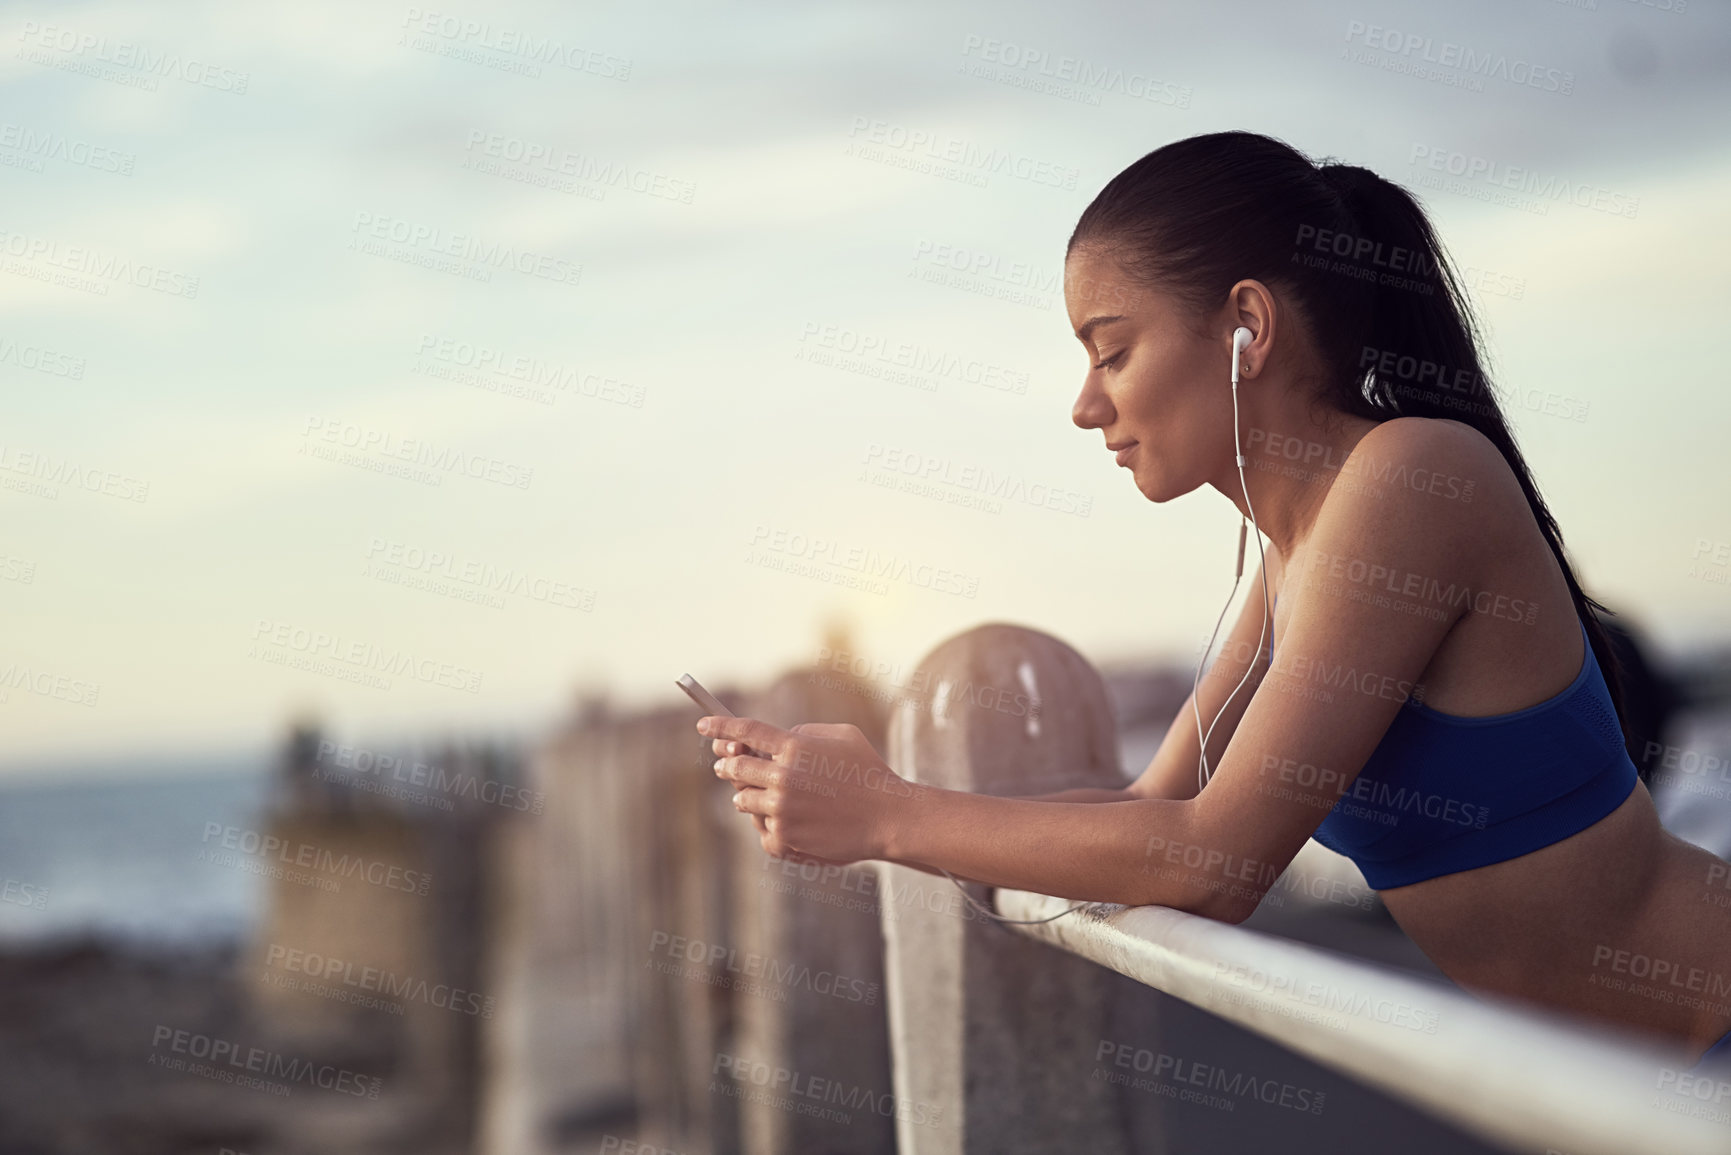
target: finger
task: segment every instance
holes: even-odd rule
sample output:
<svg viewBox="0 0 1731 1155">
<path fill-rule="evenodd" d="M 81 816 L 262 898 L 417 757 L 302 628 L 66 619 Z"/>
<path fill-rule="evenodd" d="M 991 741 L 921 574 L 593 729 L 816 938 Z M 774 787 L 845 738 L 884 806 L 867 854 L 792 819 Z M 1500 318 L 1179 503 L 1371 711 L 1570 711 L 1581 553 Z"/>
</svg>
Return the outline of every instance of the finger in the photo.
<svg viewBox="0 0 1731 1155">
<path fill-rule="evenodd" d="M 848 864 L 791 849 L 785 853 L 784 857 L 788 860 L 803 864 L 812 864 L 827 867 L 835 866 L 840 867 Z"/>
<path fill-rule="evenodd" d="M 735 755 L 717 760 L 716 771 L 719 776 L 743 787 L 763 788 L 784 783 L 786 771 L 775 762 L 748 755 Z"/>
<path fill-rule="evenodd" d="M 787 858 L 795 852 L 782 836 L 778 821 L 768 817 L 765 821 L 765 833 L 760 839 L 760 843 L 768 855 L 779 860 Z"/>
<path fill-rule="evenodd" d="M 779 802 L 765 791 L 760 789 L 743 789 L 734 793 L 733 802 L 736 809 L 744 813 L 762 816 L 766 819 L 773 817 L 779 807 Z"/>
<path fill-rule="evenodd" d="M 849 732 L 857 729 L 852 724 L 843 723 L 804 722 L 789 728 L 789 733 L 825 738 L 837 738 L 846 737 Z"/>
<path fill-rule="evenodd" d="M 697 725 L 700 733 L 713 738 L 737 740 L 769 757 L 774 757 L 795 740 L 790 732 L 758 719 L 710 715 L 699 719 Z"/>
</svg>

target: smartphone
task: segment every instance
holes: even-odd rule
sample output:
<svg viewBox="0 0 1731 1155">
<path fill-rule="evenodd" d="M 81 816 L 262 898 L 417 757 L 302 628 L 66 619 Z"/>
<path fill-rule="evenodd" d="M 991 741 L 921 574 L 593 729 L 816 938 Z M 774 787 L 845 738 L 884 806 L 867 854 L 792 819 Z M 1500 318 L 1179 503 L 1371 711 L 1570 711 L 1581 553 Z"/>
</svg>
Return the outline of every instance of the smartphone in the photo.
<svg viewBox="0 0 1731 1155">
<path fill-rule="evenodd" d="M 688 673 L 676 681 L 676 685 L 692 699 L 708 715 L 718 715 L 732 717 L 737 716 L 709 692 Z"/>
</svg>

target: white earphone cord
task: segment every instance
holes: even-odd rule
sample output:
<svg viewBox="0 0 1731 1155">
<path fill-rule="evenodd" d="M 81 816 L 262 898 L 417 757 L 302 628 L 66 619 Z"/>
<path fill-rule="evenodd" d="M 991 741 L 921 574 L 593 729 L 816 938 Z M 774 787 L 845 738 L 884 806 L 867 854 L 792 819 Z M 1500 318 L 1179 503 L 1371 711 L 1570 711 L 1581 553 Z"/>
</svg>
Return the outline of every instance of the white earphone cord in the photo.
<svg viewBox="0 0 1731 1155">
<path fill-rule="evenodd" d="M 1208 742 L 1215 727 L 1238 692 L 1247 682 L 1261 655 L 1271 616 L 1266 579 L 1266 564 L 1261 533 L 1257 524 L 1244 471 L 1245 458 L 1242 451 L 1237 393 L 1240 352 L 1237 333 L 1243 332 L 1250 336 L 1247 329 L 1235 330 L 1233 338 L 1231 384 L 1235 460 L 1251 528 L 1255 531 L 1259 560 L 1259 571 L 1264 601 L 1264 610 L 1256 649 L 1249 661 L 1244 675 L 1217 712 L 1205 734 L 1202 730 L 1198 700 L 1200 672 L 1206 663 L 1221 624 L 1241 581 L 1245 522 L 1241 519 L 1240 546 L 1234 585 L 1199 662 L 1193 682 L 1192 705 L 1199 736 L 1198 792 L 1205 788 L 1213 773 L 1207 761 Z"/>
<path fill-rule="evenodd" d="M 1255 531 L 1264 604 L 1264 613 L 1255 654 L 1248 664 L 1244 675 L 1217 712 L 1205 733 L 1202 727 L 1198 700 L 1200 675 L 1241 582 L 1246 538 L 1245 523 L 1242 518 L 1234 584 L 1202 654 L 1193 676 L 1192 704 L 1200 745 L 1198 775 L 1198 792 L 1206 786 L 1213 773 L 1207 763 L 1207 745 L 1215 728 L 1232 700 L 1247 682 L 1261 655 L 1271 616 L 1266 579 L 1266 565 L 1261 532 L 1257 524 L 1244 470 L 1245 458 L 1242 451 L 1237 390 L 1240 351 L 1235 330 L 1233 342 L 1231 386 L 1232 394 L 1235 459 L 1250 525 Z M 1073 905 L 1055 915 L 1039 919 L 1010 919 L 989 910 L 973 898 L 954 875 L 940 867 L 940 871 L 955 885 L 969 905 L 987 917 L 999 922 L 1025 925 L 1049 922 L 1080 909 L 1086 904 Z"/>
<path fill-rule="evenodd" d="M 1076 904 L 1057 914 L 1039 919 L 1012 919 L 997 914 L 976 901 L 966 890 L 962 883 L 954 875 L 940 867 L 939 870 L 954 883 L 968 904 L 985 916 L 999 922 L 1025 925 L 1049 922 L 1080 909 L 1084 904 Z"/>
</svg>

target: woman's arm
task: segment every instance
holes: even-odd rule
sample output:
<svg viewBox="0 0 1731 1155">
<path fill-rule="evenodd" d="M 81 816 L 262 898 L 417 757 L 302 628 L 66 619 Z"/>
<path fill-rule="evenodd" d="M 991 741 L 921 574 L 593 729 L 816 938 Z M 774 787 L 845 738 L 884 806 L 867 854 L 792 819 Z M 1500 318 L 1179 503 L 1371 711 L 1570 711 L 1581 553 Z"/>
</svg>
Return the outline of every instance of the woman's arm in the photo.
<svg viewBox="0 0 1731 1155">
<path fill-rule="evenodd" d="M 1141 799 L 1187 799 L 1196 796 L 1200 743 L 1196 714 L 1199 706 L 1203 731 L 1214 726 L 1209 741 L 1209 765 L 1216 767 L 1267 668 L 1266 647 L 1273 634 L 1272 615 L 1264 602 L 1260 570 L 1241 609 L 1212 666 L 1203 672 L 1198 690 L 1187 696 L 1146 769 L 1125 788 L 1083 788 L 1025 797 L 1029 801 L 1084 803 L 1120 802 Z M 1269 594 L 1277 597 L 1285 573 L 1278 552 L 1270 543 L 1266 549 Z M 1255 665 L 1247 683 L 1233 695 L 1251 659 Z"/>
<path fill-rule="evenodd" d="M 934 789 L 899 778 L 852 725 L 805 726 L 797 736 L 757 720 L 709 717 L 699 723 L 707 735 L 740 740 L 769 757 L 730 756 L 717 771 L 739 785 L 735 807 L 766 817 L 765 850 L 777 856 L 791 849 L 842 861 L 879 858 L 926 864 L 993 886 L 1019 888 L 1075 899 L 1163 905 L 1230 922 L 1246 918 L 1355 778 L 1465 609 L 1417 616 L 1351 582 L 1305 582 L 1282 590 L 1289 603 L 1281 646 L 1238 725 L 1207 788 L 1188 799 L 1149 798 L 1081 806 Z M 1408 485 L 1335 487 L 1318 513 L 1305 549 L 1372 571 L 1449 589 L 1482 589 L 1499 521 L 1529 514 L 1511 480 L 1499 503 L 1447 501 Z M 1461 447 L 1454 423 L 1394 420 L 1365 435 L 1368 449 L 1411 470 L 1480 476 L 1504 465 L 1490 444 Z M 1320 767 L 1308 788 L 1284 775 L 1285 767 Z"/>
</svg>

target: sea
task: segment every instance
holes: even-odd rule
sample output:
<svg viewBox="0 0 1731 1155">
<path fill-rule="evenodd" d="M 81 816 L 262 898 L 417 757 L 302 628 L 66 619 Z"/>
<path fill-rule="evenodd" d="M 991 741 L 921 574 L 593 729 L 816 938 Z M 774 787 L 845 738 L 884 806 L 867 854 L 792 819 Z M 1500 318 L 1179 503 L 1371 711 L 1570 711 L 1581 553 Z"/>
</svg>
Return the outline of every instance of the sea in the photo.
<svg viewBox="0 0 1731 1155">
<path fill-rule="evenodd" d="M 0 779 L 0 950 L 82 939 L 156 948 L 196 948 L 245 939 L 262 914 L 265 880 L 211 855 L 229 829 L 257 829 L 271 782 L 271 754 L 260 752 L 156 760 L 12 767 Z"/>
<path fill-rule="evenodd" d="M 0 775 L 0 950 L 88 938 L 128 947 L 197 948 L 244 941 L 261 922 L 266 880 L 242 868 L 251 856 L 219 853 L 224 838 L 262 829 L 278 751 L 265 750 L 150 760 L 133 758 L 121 762 L 7 767 Z M 1652 788 L 1662 824 L 1672 833 L 1731 859 L 1731 711 L 1718 709 L 1680 716 L 1668 736 L 1666 769 L 1656 772 Z M 1165 731 L 1165 720 L 1120 732 L 1121 757 L 1130 777 L 1146 766 Z"/>
</svg>

